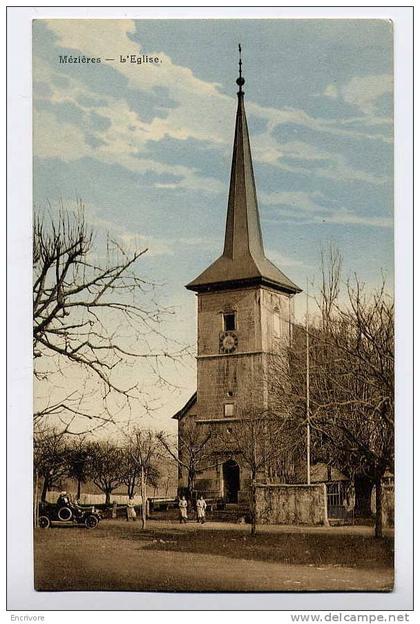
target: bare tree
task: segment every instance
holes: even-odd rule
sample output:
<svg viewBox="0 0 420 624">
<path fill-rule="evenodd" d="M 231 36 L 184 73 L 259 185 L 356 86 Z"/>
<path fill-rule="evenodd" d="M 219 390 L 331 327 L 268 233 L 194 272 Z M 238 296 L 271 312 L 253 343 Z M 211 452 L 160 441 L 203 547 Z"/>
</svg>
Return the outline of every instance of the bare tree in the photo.
<svg viewBox="0 0 420 624">
<path fill-rule="evenodd" d="M 87 482 L 91 475 L 92 462 L 94 455 L 94 448 L 89 440 L 87 440 L 85 436 L 73 438 L 68 445 L 67 454 L 68 476 L 76 480 L 77 484 L 77 490 L 76 499 L 79 500 L 81 493 L 81 485 Z"/>
<path fill-rule="evenodd" d="M 329 262 L 323 265 L 323 276 L 320 299 L 321 320 L 317 325 L 313 323 L 310 328 L 310 420 L 314 445 L 313 452 L 357 481 L 361 479 L 376 486 L 376 518 L 375 535 L 380 537 L 382 533 L 382 482 L 386 470 L 393 471 L 394 455 L 394 306 L 392 298 L 386 293 L 385 283 L 368 295 L 356 276 L 352 283 L 347 283 L 345 297 L 338 298 L 341 261 L 334 252 L 329 255 Z M 301 339 L 303 332 L 297 331 L 291 354 L 291 374 L 295 403 L 302 411 L 305 399 L 305 365 Z"/>
<path fill-rule="evenodd" d="M 79 208 L 75 213 L 62 209 L 56 217 L 43 217 L 38 214 L 34 216 L 33 249 L 34 281 L 33 288 L 33 347 L 35 362 L 35 375 L 38 380 L 51 382 L 52 375 L 60 375 L 64 381 L 62 391 L 46 398 L 35 412 L 35 423 L 48 416 L 59 419 L 67 432 L 81 431 L 73 426 L 85 418 L 88 431 L 113 420 L 117 412 L 130 406 L 132 400 L 140 401 L 146 411 L 152 410 L 152 401 L 138 380 L 127 384 L 130 370 L 136 360 L 146 360 L 157 384 L 168 383 L 161 369 L 162 361 L 176 361 L 186 353 L 185 349 L 175 344 L 170 345 L 159 329 L 164 315 L 171 312 L 154 303 L 152 286 L 136 273 L 138 262 L 148 249 L 143 249 L 128 253 L 115 241 L 108 239 L 101 259 L 101 247 L 94 244 L 93 231 L 86 225 L 82 204 Z M 75 370 L 79 371 L 79 380 L 74 390 L 68 385 L 69 374 Z M 98 410 L 98 395 L 103 403 Z"/>
<path fill-rule="evenodd" d="M 122 463 L 123 453 L 121 448 L 108 441 L 102 441 L 93 443 L 90 451 L 92 456 L 91 463 L 91 471 L 92 479 L 95 484 L 105 495 L 105 504 L 110 506 L 111 500 L 111 494 L 122 482 L 123 477 L 122 472 Z"/>
<path fill-rule="evenodd" d="M 217 439 L 209 428 L 186 420 L 186 421 L 179 424 L 179 428 L 177 441 L 175 442 L 163 431 L 156 436 L 169 457 L 177 463 L 179 471 L 186 473 L 187 479 L 187 497 L 190 502 L 193 498 L 196 478 L 198 474 L 210 468 L 215 467 L 220 464 L 223 460 L 218 454 L 215 444 Z"/>
<path fill-rule="evenodd" d="M 136 429 L 129 437 L 126 449 L 126 455 L 129 459 L 128 463 L 129 471 L 126 475 L 131 486 L 134 480 L 139 481 L 142 500 L 141 514 L 142 528 L 146 528 L 147 516 L 147 498 L 148 494 L 147 489 L 149 485 L 155 485 L 159 476 L 159 471 L 157 467 L 157 461 L 159 454 L 160 445 L 155 433 L 149 430 Z"/>
<path fill-rule="evenodd" d="M 321 283 L 319 291 L 318 304 L 321 313 L 322 325 L 323 329 L 328 329 L 338 299 L 340 294 L 340 287 L 342 275 L 342 257 L 340 251 L 333 242 L 321 250 Z"/>
<path fill-rule="evenodd" d="M 36 479 L 40 478 L 42 481 L 42 487 L 40 501 L 45 503 L 48 491 L 54 486 L 59 484 L 68 474 L 68 449 L 65 436 L 61 432 L 56 429 L 38 427 L 35 432 L 34 441 L 34 467 L 36 475 Z"/>
<path fill-rule="evenodd" d="M 142 460 L 137 455 L 139 441 L 137 437 L 137 432 L 141 436 L 146 436 L 145 432 L 139 429 L 131 435 L 123 447 L 122 474 L 123 476 L 122 481 L 127 487 L 127 493 L 129 497 L 134 496 L 137 486 L 141 485 Z M 147 484 L 157 489 L 160 476 L 160 471 L 154 463 L 150 463 L 157 461 L 154 452 L 145 471 Z"/>
</svg>

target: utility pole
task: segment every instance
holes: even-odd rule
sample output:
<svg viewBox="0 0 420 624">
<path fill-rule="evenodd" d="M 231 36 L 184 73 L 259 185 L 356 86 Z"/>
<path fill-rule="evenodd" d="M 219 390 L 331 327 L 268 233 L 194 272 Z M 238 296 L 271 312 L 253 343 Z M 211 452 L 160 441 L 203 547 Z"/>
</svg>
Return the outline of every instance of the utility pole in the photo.
<svg viewBox="0 0 420 624">
<path fill-rule="evenodd" d="M 308 282 L 308 278 L 306 281 L 306 438 L 307 470 L 307 484 L 311 485 L 311 462 L 310 457 L 311 443 L 310 420 L 310 386 L 309 363 L 309 305 Z"/>
</svg>

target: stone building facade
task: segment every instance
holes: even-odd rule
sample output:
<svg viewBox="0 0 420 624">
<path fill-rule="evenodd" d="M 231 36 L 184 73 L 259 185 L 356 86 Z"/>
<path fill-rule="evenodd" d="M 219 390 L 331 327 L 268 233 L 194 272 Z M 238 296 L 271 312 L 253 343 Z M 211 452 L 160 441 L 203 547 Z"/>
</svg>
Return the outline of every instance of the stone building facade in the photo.
<svg viewBox="0 0 420 624">
<path fill-rule="evenodd" d="M 293 317 L 293 297 L 301 290 L 265 257 L 244 103 L 243 80 L 241 75 L 237 82 L 239 89 L 224 247 L 222 255 L 186 287 L 197 293 L 198 332 L 197 343 L 197 391 L 184 407 L 174 416 L 178 421 L 180 442 L 186 428 L 199 427 L 203 433 L 213 428 L 235 427 L 248 412 L 262 413 L 270 407 L 270 360 L 284 357 L 285 347 L 290 343 Z M 195 487 L 210 496 L 220 497 L 230 502 L 237 502 L 248 487 L 249 475 L 233 447 L 218 451 L 218 461 L 208 461 L 195 480 Z M 186 470 L 180 470 L 179 489 L 187 487 Z"/>
</svg>

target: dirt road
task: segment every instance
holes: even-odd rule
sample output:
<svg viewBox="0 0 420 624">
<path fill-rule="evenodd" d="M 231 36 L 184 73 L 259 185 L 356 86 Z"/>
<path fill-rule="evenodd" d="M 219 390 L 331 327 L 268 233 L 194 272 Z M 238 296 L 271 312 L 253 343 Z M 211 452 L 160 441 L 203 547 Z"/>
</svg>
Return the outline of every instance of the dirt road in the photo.
<svg viewBox="0 0 420 624">
<path fill-rule="evenodd" d="M 90 531 L 77 527 L 36 530 L 35 547 L 36 588 L 42 590 L 216 591 L 285 591 L 356 590 L 390 591 L 393 583 L 392 554 L 392 539 L 374 540 L 370 532 L 357 527 L 352 532 L 347 529 L 304 529 L 281 527 L 264 527 L 261 533 L 254 538 L 249 535 L 249 528 L 236 525 L 209 524 L 202 526 L 191 524 L 184 526 L 155 521 L 150 522 L 147 531 L 141 531 L 138 524 L 119 521 L 104 521 L 97 529 Z"/>
</svg>

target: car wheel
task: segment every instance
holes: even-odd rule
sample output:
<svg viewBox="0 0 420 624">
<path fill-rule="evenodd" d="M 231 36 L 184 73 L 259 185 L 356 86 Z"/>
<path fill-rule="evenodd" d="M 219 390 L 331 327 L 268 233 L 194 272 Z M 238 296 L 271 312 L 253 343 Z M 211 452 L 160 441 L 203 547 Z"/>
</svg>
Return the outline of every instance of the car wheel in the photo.
<svg viewBox="0 0 420 624">
<path fill-rule="evenodd" d="M 98 520 L 96 516 L 92 515 L 88 515 L 85 520 L 85 524 L 86 528 L 91 529 L 96 527 L 98 523 Z"/>
<path fill-rule="evenodd" d="M 68 507 L 63 507 L 58 510 L 57 516 L 58 515 L 59 520 L 64 521 L 69 521 L 73 518 L 73 514 L 72 510 Z"/>
<path fill-rule="evenodd" d="M 47 516 L 43 515 L 44 516 L 40 516 L 38 521 L 39 527 L 45 529 L 50 527 L 50 520 Z"/>
</svg>

